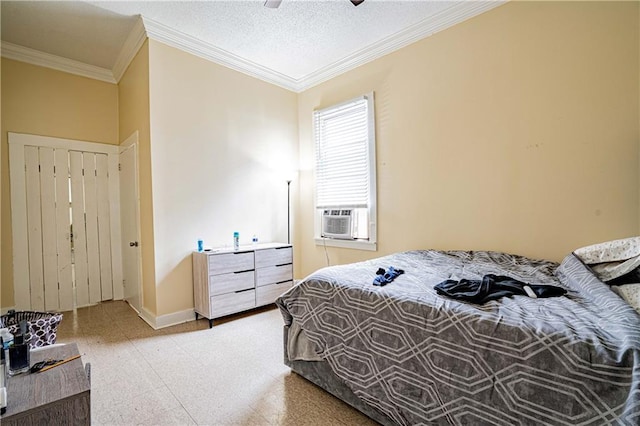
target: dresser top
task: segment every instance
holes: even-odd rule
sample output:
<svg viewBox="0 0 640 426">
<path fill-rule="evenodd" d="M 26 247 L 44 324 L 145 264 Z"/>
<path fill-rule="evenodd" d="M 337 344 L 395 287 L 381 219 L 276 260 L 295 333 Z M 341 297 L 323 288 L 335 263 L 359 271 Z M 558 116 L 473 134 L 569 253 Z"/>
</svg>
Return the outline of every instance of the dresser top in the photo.
<svg viewBox="0 0 640 426">
<path fill-rule="evenodd" d="M 90 384 L 81 359 L 79 358 L 48 370 L 37 373 L 23 373 L 9 378 L 7 389 L 7 411 L 2 417 L 2 422 L 11 416 L 19 416 L 30 410 L 36 410 L 44 406 L 90 391 Z M 40 350 L 31 352 L 31 365 L 49 358 L 62 360 L 80 354 L 75 343 L 59 346 L 45 347 Z"/>
<path fill-rule="evenodd" d="M 292 244 L 280 243 L 259 243 L 257 244 L 240 245 L 238 250 L 234 250 L 233 247 L 222 247 L 216 248 L 206 249 L 202 252 L 194 251 L 196 253 L 211 254 L 215 254 L 245 252 L 249 252 L 259 250 L 292 247 Z"/>
</svg>

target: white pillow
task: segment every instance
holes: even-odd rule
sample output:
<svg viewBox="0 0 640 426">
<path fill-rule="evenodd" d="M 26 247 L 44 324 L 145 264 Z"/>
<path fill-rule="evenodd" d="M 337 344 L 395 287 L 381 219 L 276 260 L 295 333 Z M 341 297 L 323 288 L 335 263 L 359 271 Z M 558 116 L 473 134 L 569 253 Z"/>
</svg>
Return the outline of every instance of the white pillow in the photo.
<svg viewBox="0 0 640 426">
<path fill-rule="evenodd" d="M 635 257 L 640 256 L 640 236 L 604 242 L 580 248 L 574 251 L 575 255 L 579 257 L 583 262 L 589 265 L 594 264 L 608 262 L 617 262 L 627 260 Z"/>
</svg>

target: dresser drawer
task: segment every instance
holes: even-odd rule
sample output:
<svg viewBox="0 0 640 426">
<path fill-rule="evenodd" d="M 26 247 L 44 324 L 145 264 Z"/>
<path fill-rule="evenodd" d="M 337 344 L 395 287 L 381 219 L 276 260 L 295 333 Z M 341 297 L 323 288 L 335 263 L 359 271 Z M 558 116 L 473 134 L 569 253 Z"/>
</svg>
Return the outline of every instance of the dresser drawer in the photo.
<svg viewBox="0 0 640 426">
<path fill-rule="evenodd" d="M 254 289 L 234 293 L 230 293 L 216 296 L 212 296 L 210 300 L 212 317 L 215 318 L 242 311 L 254 308 L 255 306 L 255 297 L 256 293 Z"/>
<path fill-rule="evenodd" d="M 293 276 L 293 267 L 290 263 L 286 265 L 268 267 L 256 269 L 256 286 L 266 286 L 264 285 L 279 283 L 285 281 L 291 281 Z"/>
<path fill-rule="evenodd" d="M 276 248 L 260 250 L 255 250 L 255 262 L 256 268 L 260 268 L 268 266 L 273 266 L 292 263 L 292 247 L 285 247 L 283 248 Z"/>
<path fill-rule="evenodd" d="M 215 295 L 229 293 L 254 287 L 254 271 L 250 270 L 250 271 L 239 272 L 216 275 L 209 276 L 209 285 L 210 295 Z"/>
<path fill-rule="evenodd" d="M 256 306 L 261 306 L 269 304 L 274 303 L 277 298 L 278 297 L 293 286 L 293 281 L 288 281 L 281 283 L 268 285 L 256 288 Z"/>
<path fill-rule="evenodd" d="M 253 270 L 254 268 L 254 252 L 239 252 L 237 253 L 229 253 L 209 256 L 209 275 L 218 275 L 233 272 Z"/>
</svg>

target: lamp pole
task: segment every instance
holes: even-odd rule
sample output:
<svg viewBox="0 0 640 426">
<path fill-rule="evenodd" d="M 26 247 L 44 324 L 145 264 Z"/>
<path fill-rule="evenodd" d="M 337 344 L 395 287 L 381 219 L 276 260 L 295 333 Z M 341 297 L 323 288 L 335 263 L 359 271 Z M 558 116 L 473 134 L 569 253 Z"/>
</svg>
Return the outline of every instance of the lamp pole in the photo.
<svg viewBox="0 0 640 426">
<path fill-rule="evenodd" d="M 287 180 L 287 226 L 288 238 L 287 243 L 289 244 L 291 243 L 290 238 L 290 186 L 291 180 Z"/>
</svg>

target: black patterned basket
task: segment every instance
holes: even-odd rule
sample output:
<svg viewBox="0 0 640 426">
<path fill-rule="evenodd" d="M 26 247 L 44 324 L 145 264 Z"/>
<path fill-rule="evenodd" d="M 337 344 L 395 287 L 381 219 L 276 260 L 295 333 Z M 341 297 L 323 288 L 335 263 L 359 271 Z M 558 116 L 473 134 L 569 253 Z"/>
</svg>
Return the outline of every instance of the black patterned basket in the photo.
<svg viewBox="0 0 640 426">
<path fill-rule="evenodd" d="M 41 347 L 53 344 L 56 342 L 57 325 L 62 321 L 63 314 L 59 313 L 48 312 L 18 311 L 18 312 L 11 310 L 5 315 L 0 316 L 0 328 L 8 328 L 10 333 L 15 336 L 19 331 L 19 323 L 25 319 L 28 324 L 29 344 L 31 348 Z"/>
</svg>

